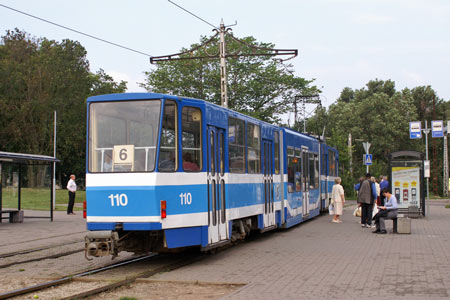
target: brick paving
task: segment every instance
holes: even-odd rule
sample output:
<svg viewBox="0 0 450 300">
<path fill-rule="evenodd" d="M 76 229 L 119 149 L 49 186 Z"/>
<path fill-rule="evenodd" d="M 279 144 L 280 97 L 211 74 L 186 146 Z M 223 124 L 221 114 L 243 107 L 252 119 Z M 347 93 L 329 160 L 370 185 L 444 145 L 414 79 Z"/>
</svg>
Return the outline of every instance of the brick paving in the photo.
<svg viewBox="0 0 450 300">
<path fill-rule="evenodd" d="M 366 299 L 370 298 L 395 299 L 422 299 L 447 298 L 450 294 L 450 209 L 444 208 L 446 201 L 438 201 L 430 205 L 430 218 L 412 219 L 411 234 L 392 234 L 392 221 L 386 221 L 389 234 L 385 235 L 371 234 L 372 229 L 360 228 L 359 219 L 351 215 L 355 205 L 344 208 L 343 224 L 330 223 L 331 217 L 324 215 L 288 230 L 269 233 L 258 238 L 223 251 L 204 260 L 199 264 L 193 265 L 168 273 L 159 274 L 158 278 L 164 280 L 187 280 L 207 282 L 215 282 L 246 283 L 247 285 L 223 299 Z"/>
<path fill-rule="evenodd" d="M 155 279 L 175 281 L 191 281 L 229 283 L 243 283 L 247 285 L 222 299 L 360 299 L 425 299 L 448 298 L 450 294 L 450 210 L 444 207 L 449 201 L 432 201 L 430 208 L 430 218 L 412 219 L 412 231 L 411 235 L 392 234 L 392 221 L 386 221 L 389 234 L 385 235 L 371 234 L 372 229 L 359 227 L 358 218 L 352 217 L 353 205 L 344 208 L 343 224 L 331 223 L 331 216 L 324 215 L 288 230 L 269 232 L 254 239 L 209 256 L 198 263 L 167 273 L 160 273 Z M 6 222 L 0 223 L 0 254 L 21 250 L 35 248 L 52 243 L 60 243 L 65 240 L 82 239 L 86 230 L 85 222 L 80 211 L 74 216 L 69 216 L 62 212 L 55 212 L 54 222 L 44 219 L 25 219 L 24 223 L 11 224 Z M 34 213 L 26 211 L 25 216 Z"/>
</svg>

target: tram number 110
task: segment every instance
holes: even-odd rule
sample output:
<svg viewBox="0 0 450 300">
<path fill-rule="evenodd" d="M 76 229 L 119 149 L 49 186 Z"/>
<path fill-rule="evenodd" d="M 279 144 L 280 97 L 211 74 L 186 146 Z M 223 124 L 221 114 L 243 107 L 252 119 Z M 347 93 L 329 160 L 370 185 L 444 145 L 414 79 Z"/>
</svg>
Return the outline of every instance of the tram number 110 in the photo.
<svg viewBox="0 0 450 300">
<path fill-rule="evenodd" d="M 178 196 L 180 197 L 181 205 L 191 205 L 192 201 L 192 197 L 191 193 L 182 193 Z"/>
<path fill-rule="evenodd" d="M 126 194 L 111 194 L 107 197 L 111 200 L 111 206 L 127 206 L 128 202 L 128 198 Z"/>
</svg>

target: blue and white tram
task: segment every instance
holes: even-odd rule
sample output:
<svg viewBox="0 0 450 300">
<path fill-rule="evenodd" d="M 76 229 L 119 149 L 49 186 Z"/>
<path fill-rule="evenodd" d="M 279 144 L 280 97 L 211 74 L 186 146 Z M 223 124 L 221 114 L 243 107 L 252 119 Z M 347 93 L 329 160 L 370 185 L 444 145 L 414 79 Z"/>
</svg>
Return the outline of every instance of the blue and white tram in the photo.
<svg viewBox="0 0 450 300">
<path fill-rule="evenodd" d="M 335 150 L 309 136 L 269 124 L 202 100 L 152 93 L 127 93 L 88 97 L 87 160 L 86 189 L 88 234 L 85 238 L 87 256 L 117 255 L 121 251 L 140 253 L 169 251 L 194 246 L 205 251 L 243 238 L 252 230 L 265 231 L 277 228 L 287 228 L 318 215 L 328 201 L 332 166 L 337 170 L 338 155 Z"/>
</svg>

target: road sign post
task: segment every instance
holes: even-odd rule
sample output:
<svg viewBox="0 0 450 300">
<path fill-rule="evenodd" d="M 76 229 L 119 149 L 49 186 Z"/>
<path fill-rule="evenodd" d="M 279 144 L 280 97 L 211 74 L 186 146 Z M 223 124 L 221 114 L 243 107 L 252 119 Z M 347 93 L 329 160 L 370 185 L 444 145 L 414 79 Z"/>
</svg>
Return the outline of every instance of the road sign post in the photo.
<svg viewBox="0 0 450 300">
<path fill-rule="evenodd" d="M 371 144 L 368 142 L 363 142 L 363 146 L 366 153 L 366 155 L 364 157 L 364 163 L 366 166 L 366 173 L 369 173 L 369 165 L 372 165 L 372 155 L 370 155 L 369 153 L 369 151 Z M 370 164 L 367 163 L 367 159 L 369 158 L 369 154 L 370 156 L 370 160 Z"/>
</svg>

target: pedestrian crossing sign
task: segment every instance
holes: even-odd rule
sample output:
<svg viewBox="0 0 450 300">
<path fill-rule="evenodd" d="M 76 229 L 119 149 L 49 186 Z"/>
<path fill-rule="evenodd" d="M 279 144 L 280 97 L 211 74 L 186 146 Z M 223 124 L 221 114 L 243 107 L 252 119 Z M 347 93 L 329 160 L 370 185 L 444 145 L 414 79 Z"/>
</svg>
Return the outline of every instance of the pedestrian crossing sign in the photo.
<svg viewBox="0 0 450 300">
<path fill-rule="evenodd" d="M 372 154 L 365 154 L 364 157 L 364 165 L 372 165 Z"/>
</svg>

